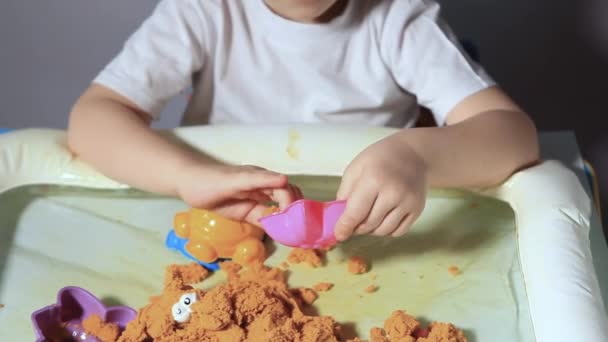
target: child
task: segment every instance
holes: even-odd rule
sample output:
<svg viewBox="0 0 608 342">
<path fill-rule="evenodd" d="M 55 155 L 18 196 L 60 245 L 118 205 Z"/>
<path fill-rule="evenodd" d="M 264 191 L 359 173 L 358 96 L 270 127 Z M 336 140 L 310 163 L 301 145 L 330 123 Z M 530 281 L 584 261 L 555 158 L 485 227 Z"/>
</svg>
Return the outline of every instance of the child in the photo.
<svg viewBox="0 0 608 342">
<path fill-rule="evenodd" d="M 289 184 L 286 176 L 251 166 L 227 166 L 192 153 L 163 139 L 148 126 L 169 99 L 192 84 L 195 92 L 183 119 L 183 124 L 258 123 L 346 123 L 405 128 L 362 151 L 345 170 L 337 198 L 347 200 L 347 208 L 336 229 L 337 239 L 344 240 L 355 234 L 402 236 L 423 210 L 427 187 L 478 187 L 498 184 L 517 170 L 538 160 L 538 148 L 535 127 L 525 113 L 474 63 L 461 51 L 452 33 L 438 18 L 439 6 L 431 0 L 162 0 L 154 12 L 127 42 L 122 51 L 99 75 L 74 106 L 69 125 L 69 146 L 85 160 L 109 176 L 141 189 L 180 197 L 191 206 L 213 209 L 226 216 L 256 223 L 263 210 L 259 202 L 271 198 L 283 206 L 301 197 L 300 190 Z M 418 116 L 419 104 L 431 110 L 439 127 L 412 128 Z"/>
</svg>

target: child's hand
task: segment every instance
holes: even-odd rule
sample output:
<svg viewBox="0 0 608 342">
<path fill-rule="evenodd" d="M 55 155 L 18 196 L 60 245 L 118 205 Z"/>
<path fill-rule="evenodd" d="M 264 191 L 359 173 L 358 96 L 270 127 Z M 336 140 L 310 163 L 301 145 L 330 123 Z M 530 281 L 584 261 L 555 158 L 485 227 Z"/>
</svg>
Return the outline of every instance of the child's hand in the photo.
<svg viewBox="0 0 608 342">
<path fill-rule="evenodd" d="M 288 183 L 287 177 L 264 169 L 252 166 L 200 165 L 187 168 L 181 175 L 178 186 L 178 193 L 181 198 L 192 207 L 208 209 L 228 218 L 259 225 L 258 219 L 268 214 L 268 209 L 263 202 L 273 201 L 278 203 L 281 209 L 303 197 L 300 189 Z"/>
<path fill-rule="evenodd" d="M 341 241 L 345 240 L 354 234 L 368 234 L 397 237 L 407 233 L 411 225 L 420 215 L 424 207 L 426 196 L 426 167 L 424 161 L 403 141 L 397 135 L 393 135 L 369 147 L 358 155 L 346 169 L 338 193 L 338 199 L 347 200 L 346 210 L 338 222 L 335 231 L 336 238 Z"/>
</svg>

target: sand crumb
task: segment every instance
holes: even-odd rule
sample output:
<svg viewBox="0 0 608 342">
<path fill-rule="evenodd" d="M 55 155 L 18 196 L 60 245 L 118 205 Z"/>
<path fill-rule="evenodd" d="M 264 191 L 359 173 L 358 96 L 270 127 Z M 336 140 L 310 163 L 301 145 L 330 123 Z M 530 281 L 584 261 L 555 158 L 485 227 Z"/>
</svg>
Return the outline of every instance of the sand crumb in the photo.
<svg viewBox="0 0 608 342">
<path fill-rule="evenodd" d="M 318 295 L 315 290 L 307 288 L 297 288 L 291 290 L 292 294 L 297 298 L 303 303 L 308 305 L 312 305 L 316 300 L 318 297 Z"/>
<path fill-rule="evenodd" d="M 370 278 L 372 279 L 370 280 L 376 280 L 377 278 L 377 274 L 373 273 Z"/>
<path fill-rule="evenodd" d="M 406 336 L 410 336 L 420 327 L 420 323 L 412 316 L 401 310 L 398 310 L 393 312 L 391 316 L 386 320 L 384 325 L 384 329 L 387 335 L 392 339 L 397 340 Z"/>
<path fill-rule="evenodd" d="M 396 310 L 385 322 L 383 328 L 374 327 L 370 331 L 370 342 L 468 342 L 462 331 L 456 328 L 452 324 L 432 322 L 428 328 L 423 328 L 415 318 L 404 311 Z M 363 340 L 357 338 L 348 342 L 363 342 Z"/>
<path fill-rule="evenodd" d="M 317 284 L 312 288 L 316 291 L 319 292 L 326 292 L 332 289 L 334 285 L 335 284 L 326 282 L 322 282 Z"/>
<path fill-rule="evenodd" d="M 448 272 L 453 276 L 457 276 L 461 274 L 461 273 L 460 269 L 456 266 L 451 266 L 448 268 Z"/>
<path fill-rule="evenodd" d="M 102 342 L 113 342 L 117 340 L 120 334 L 120 330 L 117 324 L 106 323 L 97 315 L 92 315 L 83 320 L 83 328 L 87 334 L 95 337 Z"/>
<path fill-rule="evenodd" d="M 383 329 L 376 327 L 375 327 L 370 330 L 370 342 L 384 342 L 388 341 L 385 331 Z"/>
<path fill-rule="evenodd" d="M 288 262 L 294 264 L 305 263 L 314 268 L 322 266 L 323 262 L 324 252 L 319 250 L 311 249 L 307 249 L 295 248 L 288 254 Z"/>
<path fill-rule="evenodd" d="M 5 305 L 4 304 L 0 304 L 0 309 L 6 308 L 5 307 Z"/>
<path fill-rule="evenodd" d="M 281 262 L 279 266 L 284 269 L 288 269 L 289 267 L 289 263 L 288 263 L 284 261 L 285 262 Z"/>
<path fill-rule="evenodd" d="M 376 292 L 379 288 L 377 285 L 373 284 L 369 286 L 364 289 L 365 292 L 368 293 L 372 293 Z"/>
<path fill-rule="evenodd" d="M 419 342 L 441 342 L 445 341 L 452 342 L 466 342 L 468 341 L 463 332 L 455 327 L 454 325 L 447 323 L 432 322 L 429 326 L 428 333 L 427 337 L 418 338 L 416 341 Z"/>
<path fill-rule="evenodd" d="M 349 258 L 348 269 L 348 271 L 353 274 L 361 274 L 365 273 L 369 270 L 369 266 L 363 258 L 354 256 L 356 257 L 354 257 Z"/>
</svg>

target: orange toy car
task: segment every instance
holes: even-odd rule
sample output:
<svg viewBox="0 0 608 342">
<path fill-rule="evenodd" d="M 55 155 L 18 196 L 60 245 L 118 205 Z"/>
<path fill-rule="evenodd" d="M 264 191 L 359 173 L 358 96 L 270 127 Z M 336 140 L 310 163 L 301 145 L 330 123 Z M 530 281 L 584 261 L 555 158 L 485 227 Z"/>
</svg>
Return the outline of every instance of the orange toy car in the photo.
<svg viewBox="0 0 608 342">
<path fill-rule="evenodd" d="M 188 211 L 177 213 L 174 218 L 174 231 L 178 237 L 189 240 L 184 247 L 192 256 L 205 263 L 212 263 L 220 259 L 231 259 L 236 262 L 243 265 L 258 261 L 263 262 L 266 256 L 262 239 L 265 232 L 260 228 L 245 222 L 240 222 L 228 219 L 207 210 L 193 208 Z"/>
</svg>

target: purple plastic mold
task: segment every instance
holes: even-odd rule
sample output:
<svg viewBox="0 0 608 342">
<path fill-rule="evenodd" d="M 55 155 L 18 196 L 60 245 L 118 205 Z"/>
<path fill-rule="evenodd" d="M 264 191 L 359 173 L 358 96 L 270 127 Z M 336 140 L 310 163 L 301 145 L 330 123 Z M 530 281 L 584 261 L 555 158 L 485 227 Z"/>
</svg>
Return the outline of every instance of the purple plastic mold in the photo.
<svg viewBox="0 0 608 342">
<path fill-rule="evenodd" d="M 94 337 L 86 335 L 82 326 L 82 322 L 91 315 L 97 315 L 102 318 L 105 322 L 117 324 L 123 330 L 128 323 L 136 317 L 137 313 L 134 309 L 126 306 L 118 306 L 106 308 L 100 300 L 92 294 L 86 290 L 78 287 L 65 287 L 58 292 L 57 299 L 57 303 L 43 308 L 34 312 L 31 317 L 37 342 L 41 342 L 50 341 L 49 336 L 61 329 L 76 341 L 83 341 L 96 342 L 99 340 Z"/>
</svg>

